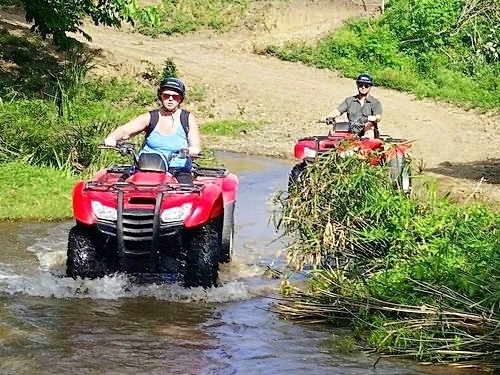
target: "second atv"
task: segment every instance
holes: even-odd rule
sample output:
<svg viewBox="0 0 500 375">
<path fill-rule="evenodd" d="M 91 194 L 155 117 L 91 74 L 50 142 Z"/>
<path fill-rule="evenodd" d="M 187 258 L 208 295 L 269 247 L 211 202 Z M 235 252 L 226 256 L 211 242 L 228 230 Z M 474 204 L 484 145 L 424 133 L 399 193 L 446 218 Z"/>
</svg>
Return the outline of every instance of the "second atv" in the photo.
<svg viewBox="0 0 500 375">
<path fill-rule="evenodd" d="M 389 165 L 389 170 L 390 178 L 396 188 L 407 194 L 411 192 L 410 164 L 407 152 L 411 145 L 406 139 L 394 138 L 388 135 L 382 135 L 378 138 L 373 139 L 358 137 L 352 130 L 355 123 L 346 122 L 336 122 L 334 118 L 327 118 L 325 122 L 332 127 L 328 135 L 312 136 L 299 139 L 294 146 L 294 157 L 300 161 L 291 169 L 289 180 L 289 189 L 292 184 L 297 183 L 302 178 L 303 172 L 309 163 L 322 153 L 327 152 L 338 152 L 342 154 L 348 155 L 356 153 L 367 157 L 371 165 Z"/>
</svg>

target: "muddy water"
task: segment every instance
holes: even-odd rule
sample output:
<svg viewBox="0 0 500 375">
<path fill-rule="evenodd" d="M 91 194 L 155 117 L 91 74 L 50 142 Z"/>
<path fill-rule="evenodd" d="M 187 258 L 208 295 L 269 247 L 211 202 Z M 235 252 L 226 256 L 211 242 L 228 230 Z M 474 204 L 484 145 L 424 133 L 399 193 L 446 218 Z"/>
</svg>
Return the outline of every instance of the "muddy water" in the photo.
<svg viewBox="0 0 500 375">
<path fill-rule="evenodd" d="M 173 283 L 135 284 L 123 275 L 94 280 L 76 281 L 64 277 L 67 232 L 73 222 L 52 224 L 0 223 L 0 374 L 307 374 L 448 374 L 451 370 L 420 367 L 413 364 L 383 360 L 373 367 L 376 358 L 363 354 L 343 354 L 332 349 L 332 342 L 342 336 L 342 332 L 327 327 L 305 326 L 284 321 L 268 310 L 279 281 L 265 277 L 267 265 L 279 264 L 281 244 L 269 223 L 270 199 L 274 192 L 285 187 L 290 164 L 263 158 L 252 159 L 230 154 L 221 154 L 224 163 L 240 176 L 240 189 L 236 212 L 235 260 L 221 270 L 222 287 L 208 290 L 185 289 Z"/>
</svg>

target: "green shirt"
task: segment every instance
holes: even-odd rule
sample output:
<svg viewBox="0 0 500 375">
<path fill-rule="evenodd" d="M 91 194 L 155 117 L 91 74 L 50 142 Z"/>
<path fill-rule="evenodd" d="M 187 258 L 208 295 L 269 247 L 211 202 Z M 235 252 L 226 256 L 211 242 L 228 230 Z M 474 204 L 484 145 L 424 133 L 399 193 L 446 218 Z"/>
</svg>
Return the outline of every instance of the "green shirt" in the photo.
<svg viewBox="0 0 500 375">
<path fill-rule="evenodd" d="M 341 114 L 347 113 L 348 121 L 353 122 L 357 120 L 361 117 L 362 118 L 361 123 L 363 124 L 367 122 L 367 116 L 382 114 L 382 108 L 381 103 L 377 99 L 370 95 L 367 96 L 364 104 L 362 106 L 356 94 L 346 98 L 337 108 Z"/>
</svg>

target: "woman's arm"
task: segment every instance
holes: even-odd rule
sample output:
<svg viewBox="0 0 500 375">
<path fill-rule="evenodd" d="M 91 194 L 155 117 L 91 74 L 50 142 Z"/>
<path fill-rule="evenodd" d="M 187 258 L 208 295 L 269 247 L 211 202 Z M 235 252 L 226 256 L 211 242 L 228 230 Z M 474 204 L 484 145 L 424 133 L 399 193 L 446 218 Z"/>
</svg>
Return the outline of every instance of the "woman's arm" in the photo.
<svg viewBox="0 0 500 375">
<path fill-rule="evenodd" d="M 199 127 L 197 123 L 196 119 L 194 115 L 190 113 L 188 120 L 189 127 L 188 138 L 188 143 L 189 151 L 190 155 L 198 155 L 201 150 L 201 139 Z"/>
<path fill-rule="evenodd" d="M 116 141 L 121 140 L 128 139 L 136 135 L 141 132 L 149 125 L 150 117 L 150 112 L 143 114 L 136 117 L 130 121 L 125 124 L 118 127 L 109 133 L 104 142 L 105 145 L 113 147 L 116 146 Z"/>
</svg>

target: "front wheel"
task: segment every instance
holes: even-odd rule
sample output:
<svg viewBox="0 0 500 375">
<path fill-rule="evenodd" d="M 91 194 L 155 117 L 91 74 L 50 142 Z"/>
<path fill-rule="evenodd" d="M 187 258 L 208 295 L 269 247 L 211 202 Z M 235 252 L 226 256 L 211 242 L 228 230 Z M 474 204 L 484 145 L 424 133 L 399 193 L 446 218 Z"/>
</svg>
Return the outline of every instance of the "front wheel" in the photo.
<svg viewBox="0 0 500 375">
<path fill-rule="evenodd" d="M 187 287 L 196 287 L 201 286 L 205 288 L 216 286 L 218 275 L 220 248 L 221 250 L 221 242 L 220 219 L 215 219 L 205 224 L 190 230 L 186 242 L 186 263 L 184 273 L 184 285 Z"/>
<path fill-rule="evenodd" d="M 70 231 L 68 237 L 67 262 L 66 276 L 77 279 L 77 277 L 93 279 L 104 276 L 106 268 L 105 259 L 98 254 L 97 245 L 99 243 L 98 234 L 93 228 L 89 228 L 79 225 L 75 225 Z"/>
<path fill-rule="evenodd" d="M 407 159 L 404 155 L 397 155 L 395 158 L 390 160 L 390 176 L 391 180 L 396 188 L 406 194 L 409 194 L 411 191 L 410 164 Z"/>
<path fill-rule="evenodd" d="M 289 175 L 288 184 L 288 191 L 290 192 L 291 188 L 294 186 L 299 184 L 303 182 L 304 176 L 304 171 L 307 165 L 305 161 L 302 161 L 302 162 L 295 165 L 292 169 Z"/>
<path fill-rule="evenodd" d="M 234 237 L 234 219 L 235 201 L 225 206 L 224 215 L 222 231 L 221 248 L 220 257 L 220 263 L 227 263 L 231 261 L 233 255 Z"/>
</svg>

